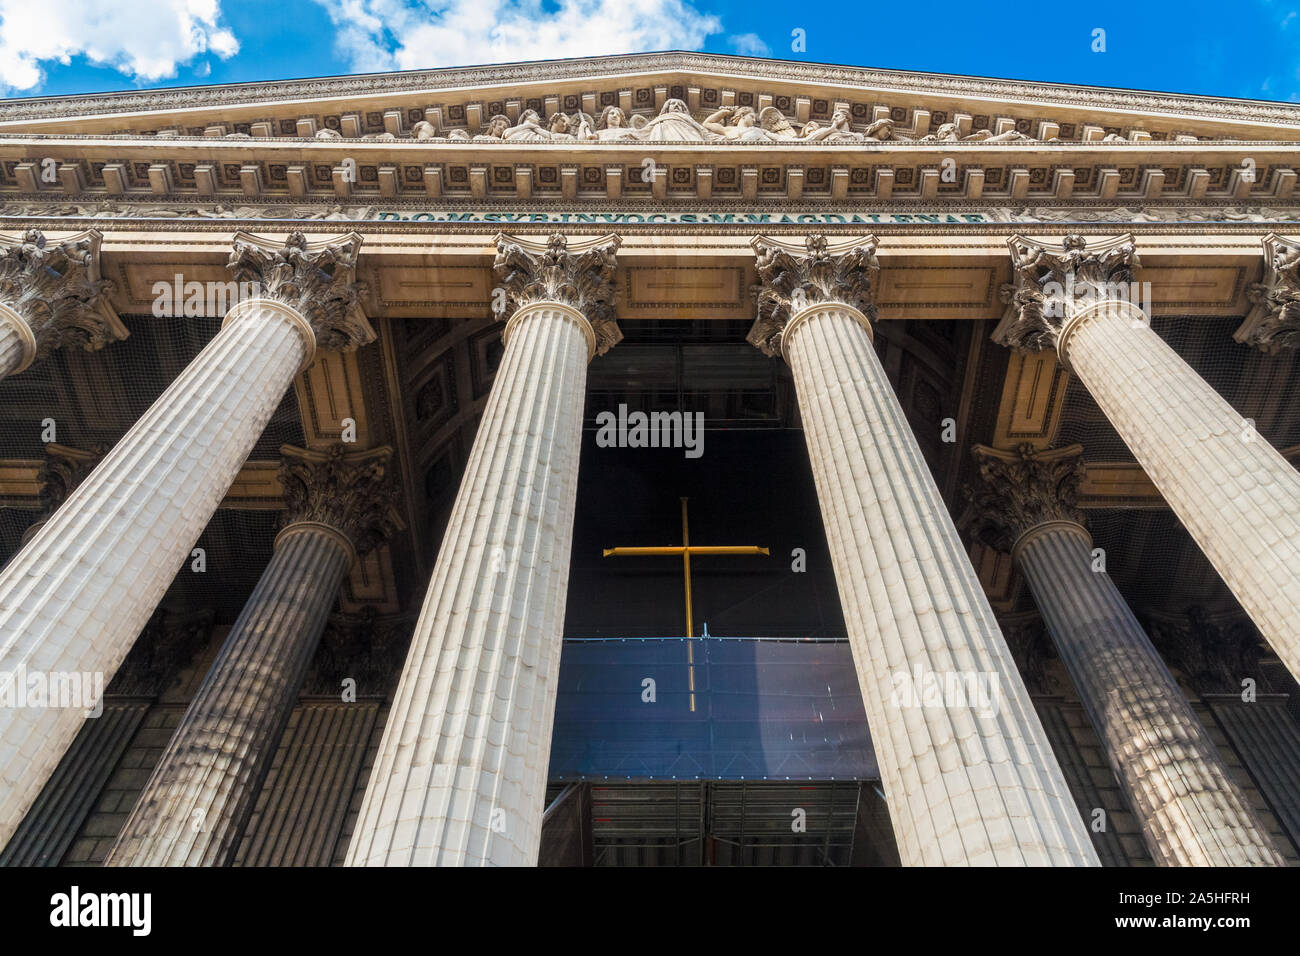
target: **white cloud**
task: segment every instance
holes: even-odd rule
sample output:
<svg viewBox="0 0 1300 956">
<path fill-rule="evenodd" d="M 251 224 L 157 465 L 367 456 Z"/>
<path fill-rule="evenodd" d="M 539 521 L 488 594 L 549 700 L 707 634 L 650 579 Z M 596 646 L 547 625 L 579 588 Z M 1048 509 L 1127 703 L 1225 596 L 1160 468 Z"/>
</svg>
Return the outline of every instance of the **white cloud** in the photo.
<svg viewBox="0 0 1300 956">
<path fill-rule="evenodd" d="M 221 22 L 219 0 L 58 0 L 57 4 L 30 0 L 0 0 L 0 85 L 10 91 L 30 90 L 43 80 L 43 63 L 69 63 L 73 57 L 83 55 L 95 64 L 109 66 L 135 80 L 154 81 L 175 75 L 177 65 L 205 52 L 227 59 L 240 49 L 237 39 Z"/>
<path fill-rule="evenodd" d="M 542 59 L 567 58 L 655 50 L 700 48 L 708 36 L 722 30 L 719 18 L 697 11 L 688 0 L 548 0 L 544 7 L 542 0 L 320 0 L 337 29 L 336 47 L 355 70 L 412 69 Z"/>
<path fill-rule="evenodd" d="M 735 52 L 742 55 L 755 56 L 770 56 L 770 48 L 757 34 L 751 33 L 730 36 L 728 41 Z"/>
</svg>

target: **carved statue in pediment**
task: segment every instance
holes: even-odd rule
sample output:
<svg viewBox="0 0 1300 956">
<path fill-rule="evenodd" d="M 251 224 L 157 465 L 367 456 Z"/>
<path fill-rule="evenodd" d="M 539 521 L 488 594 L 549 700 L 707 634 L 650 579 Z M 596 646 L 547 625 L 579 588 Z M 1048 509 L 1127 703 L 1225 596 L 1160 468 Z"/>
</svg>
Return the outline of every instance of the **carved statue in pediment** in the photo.
<svg viewBox="0 0 1300 956">
<path fill-rule="evenodd" d="M 629 122 L 626 113 L 619 107 L 615 105 L 609 105 L 602 110 L 595 126 L 595 134 L 597 139 L 604 141 L 626 139 L 634 136 L 636 131 Z"/>
<path fill-rule="evenodd" d="M 438 138 L 438 134 L 436 129 L 433 124 L 424 120 L 415 123 L 412 129 L 412 135 L 417 140 L 429 140 Z"/>
<path fill-rule="evenodd" d="M 315 140 L 328 141 L 342 140 L 342 135 L 338 131 L 326 128 L 322 128 L 315 132 L 314 136 Z"/>
<path fill-rule="evenodd" d="M 981 129 L 962 136 L 956 123 L 944 123 L 934 133 L 923 137 L 917 142 L 938 142 L 977 141 L 989 143 L 1016 142 L 1037 142 L 1034 138 L 1014 130 L 1008 130 L 1004 132 L 995 134 L 990 129 Z"/>
<path fill-rule="evenodd" d="M 575 133 L 578 125 L 566 114 L 562 112 L 556 112 L 549 118 L 548 129 L 551 141 L 571 141 L 576 139 Z"/>
<path fill-rule="evenodd" d="M 473 141 L 482 142 L 497 142 L 503 140 L 506 132 L 510 127 L 510 119 L 503 114 L 493 114 L 478 134 L 473 137 Z"/>
<path fill-rule="evenodd" d="M 692 117 L 685 102 L 675 98 L 667 99 L 658 115 L 648 120 L 637 133 L 636 139 L 647 141 L 672 142 L 703 142 L 716 141 L 721 138 Z"/>
<path fill-rule="evenodd" d="M 734 107 L 727 106 L 719 109 L 706 118 L 702 124 L 707 130 L 724 141 L 742 141 L 765 140 L 769 137 L 758 125 L 758 115 L 752 107 L 743 105 Z"/>
<path fill-rule="evenodd" d="M 772 140 L 796 140 L 801 138 L 799 132 L 795 130 L 790 122 L 780 110 L 772 106 L 767 106 L 759 114 L 759 124 Z"/>
<path fill-rule="evenodd" d="M 547 142 L 551 140 L 551 132 L 542 123 L 541 118 L 535 110 L 527 109 L 522 112 L 516 125 L 504 131 L 502 139 L 509 142 Z"/>
</svg>

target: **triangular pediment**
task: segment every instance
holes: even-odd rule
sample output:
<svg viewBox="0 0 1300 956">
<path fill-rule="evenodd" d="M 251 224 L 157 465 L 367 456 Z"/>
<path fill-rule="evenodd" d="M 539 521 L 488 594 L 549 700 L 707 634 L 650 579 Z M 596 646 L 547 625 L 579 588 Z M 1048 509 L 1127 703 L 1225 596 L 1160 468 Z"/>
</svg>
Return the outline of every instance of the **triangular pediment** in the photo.
<svg viewBox="0 0 1300 956">
<path fill-rule="evenodd" d="M 768 60 L 699 53 L 669 52 L 395 73 L 5 101 L 0 103 L 0 132 L 106 134 L 297 136 L 330 129 L 347 138 L 390 133 L 401 138 L 421 121 L 432 121 L 440 132 L 462 130 L 473 136 L 493 114 L 507 115 L 512 121 L 529 108 L 545 118 L 558 111 L 594 114 L 614 104 L 630 115 L 653 116 L 669 98 L 683 100 L 697 120 L 725 106 L 775 107 L 794 123 L 831 120 L 838 105 L 848 110 L 856 129 L 888 117 L 902 135 L 918 138 L 954 122 L 966 133 L 986 128 L 996 134 L 1012 130 L 1033 138 L 1088 142 L 1109 137 L 1130 141 L 1191 139 L 1288 141 L 1300 139 L 1300 107 L 1289 104 Z"/>
</svg>

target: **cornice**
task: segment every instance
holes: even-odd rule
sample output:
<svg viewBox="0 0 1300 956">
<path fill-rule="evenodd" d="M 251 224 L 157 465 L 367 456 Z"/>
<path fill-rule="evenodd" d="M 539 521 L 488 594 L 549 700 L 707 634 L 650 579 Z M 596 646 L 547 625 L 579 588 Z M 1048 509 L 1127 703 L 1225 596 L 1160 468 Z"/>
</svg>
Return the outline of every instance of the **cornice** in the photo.
<svg viewBox="0 0 1300 956">
<path fill-rule="evenodd" d="M 226 105 L 283 102 L 431 91 L 450 91 L 573 80 L 591 80 L 623 75 L 678 74 L 684 79 L 696 73 L 768 82 L 813 83 L 969 98 L 996 98 L 1075 108 L 1102 108 L 1127 112 L 1152 112 L 1192 118 L 1278 124 L 1300 128 L 1300 106 L 1278 103 L 1011 80 L 934 74 L 675 51 L 588 58 L 243 84 L 12 100 L 0 103 L 0 122 L 152 111 L 182 110 Z"/>
</svg>

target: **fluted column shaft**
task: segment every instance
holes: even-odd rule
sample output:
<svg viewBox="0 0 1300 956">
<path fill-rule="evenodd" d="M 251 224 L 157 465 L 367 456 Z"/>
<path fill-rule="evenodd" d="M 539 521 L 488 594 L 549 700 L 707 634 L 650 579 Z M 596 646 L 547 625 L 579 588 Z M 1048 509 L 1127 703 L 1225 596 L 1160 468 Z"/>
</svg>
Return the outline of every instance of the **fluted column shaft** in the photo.
<svg viewBox="0 0 1300 956">
<path fill-rule="evenodd" d="M 107 684 L 205 527 L 299 369 L 313 350 L 311 329 L 297 311 L 276 302 L 252 299 L 233 308 L 221 332 L 208 344 L 0 574 L 0 671 L 102 672 Z M 6 842 L 79 729 L 84 714 L 81 708 L 0 708 L 0 842 Z"/>
<path fill-rule="evenodd" d="M 1083 310 L 1068 323 L 1058 345 L 1059 353 L 1084 384 L 1159 491 L 1293 675 L 1300 677 L 1300 613 L 1296 613 L 1300 586 L 1300 473 L 1266 440 L 1250 431 L 1241 416 L 1152 330 L 1144 313 L 1129 302 L 1103 302 Z"/>
<path fill-rule="evenodd" d="M 594 346 L 591 327 L 581 312 L 553 301 L 521 307 L 508 324 L 506 345 L 452 511 L 349 850 L 347 865 L 536 865 L 567 590 L 588 359 Z"/>
<path fill-rule="evenodd" d="M 273 556 L 138 800 L 105 864 L 120 866 L 230 865 L 281 737 L 293 711 L 306 670 L 320 640 L 337 593 L 354 556 L 352 545 L 340 531 L 321 523 L 307 521 L 290 524 L 277 539 Z"/>
<path fill-rule="evenodd" d="M 1107 758 L 1140 821 L 1153 858 L 1162 865 L 1201 866 L 1283 865 L 1282 861 L 1245 798 L 1231 778 L 1211 740 L 1108 574 L 1092 569 L 1092 542 L 1087 530 L 1070 520 L 1043 523 L 1021 535 L 1014 552 L 1061 658 L 1078 691 L 1085 711 L 1104 743 Z"/>
<path fill-rule="evenodd" d="M 25 321 L 17 312 L 7 306 L 0 304 L 0 379 L 23 370 L 34 358 L 36 347 L 35 337 Z"/>
<path fill-rule="evenodd" d="M 992 612 L 874 348 L 865 316 L 852 306 L 826 302 L 795 315 L 784 329 L 783 349 L 793 373 L 820 504 L 870 728 L 902 861 L 907 865 L 1098 865 L 1097 857 Z M 970 700 L 943 699 L 909 707 L 898 695 L 900 676 L 921 672 L 989 680 L 999 695 L 990 714 Z"/>
</svg>

